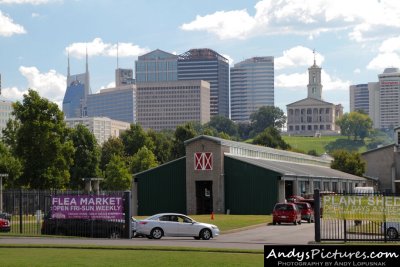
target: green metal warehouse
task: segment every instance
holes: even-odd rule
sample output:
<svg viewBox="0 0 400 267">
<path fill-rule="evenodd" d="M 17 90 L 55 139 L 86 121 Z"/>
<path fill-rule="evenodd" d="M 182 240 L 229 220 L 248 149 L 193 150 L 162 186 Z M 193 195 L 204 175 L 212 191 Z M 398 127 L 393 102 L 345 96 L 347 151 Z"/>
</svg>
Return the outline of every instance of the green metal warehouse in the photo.
<svg viewBox="0 0 400 267">
<path fill-rule="evenodd" d="M 132 185 L 133 215 L 150 215 L 163 212 L 177 212 L 187 214 L 202 214 L 219 213 L 242 214 L 270 214 L 275 203 L 284 201 L 289 195 L 300 195 L 310 193 L 317 188 L 325 191 L 344 192 L 350 192 L 354 186 L 359 186 L 369 184 L 365 178 L 341 172 L 330 168 L 331 158 L 318 157 L 238 142 L 202 135 L 189 140 L 185 141 L 186 156 L 159 166 L 155 168 L 136 174 Z"/>
</svg>

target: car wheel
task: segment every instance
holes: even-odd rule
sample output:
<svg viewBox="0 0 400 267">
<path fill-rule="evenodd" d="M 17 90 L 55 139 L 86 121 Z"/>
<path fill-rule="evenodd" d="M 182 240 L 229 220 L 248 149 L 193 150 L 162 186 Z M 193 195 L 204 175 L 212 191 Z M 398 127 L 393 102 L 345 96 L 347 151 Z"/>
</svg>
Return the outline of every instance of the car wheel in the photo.
<svg viewBox="0 0 400 267">
<path fill-rule="evenodd" d="M 388 228 L 387 231 L 387 237 L 390 239 L 397 239 L 398 237 L 398 232 L 395 228 L 391 227 L 392 228 Z"/>
<path fill-rule="evenodd" d="M 121 234 L 119 230 L 115 229 L 114 229 L 110 231 L 109 238 L 112 239 L 117 239 L 121 238 Z"/>
<path fill-rule="evenodd" d="M 204 240 L 209 240 L 212 236 L 212 234 L 210 230 L 208 229 L 203 229 L 200 234 L 201 238 Z"/>
<path fill-rule="evenodd" d="M 276 221 L 273 221 L 273 225 L 276 225 Z"/>
<path fill-rule="evenodd" d="M 311 221 L 311 217 L 310 216 L 307 220 L 308 223 L 311 223 L 312 219 Z"/>
<path fill-rule="evenodd" d="M 293 224 L 296 225 L 297 225 L 297 221 L 294 221 Z"/>
<path fill-rule="evenodd" d="M 160 228 L 154 228 L 151 232 L 151 234 L 150 234 L 153 239 L 160 239 L 163 235 L 163 230 Z"/>
<path fill-rule="evenodd" d="M 298 223 L 300 226 L 302 222 L 301 221 L 300 219 L 298 222 Z"/>
<path fill-rule="evenodd" d="M 279 226 L 281 223 L 282 222 L 278 222 Z"/>
<path fill-rule="evenodd" d="M 194 239 L 196 240 L 200 240 L 200 237 L 199 236 L 195 236 Z"/>
</svg>

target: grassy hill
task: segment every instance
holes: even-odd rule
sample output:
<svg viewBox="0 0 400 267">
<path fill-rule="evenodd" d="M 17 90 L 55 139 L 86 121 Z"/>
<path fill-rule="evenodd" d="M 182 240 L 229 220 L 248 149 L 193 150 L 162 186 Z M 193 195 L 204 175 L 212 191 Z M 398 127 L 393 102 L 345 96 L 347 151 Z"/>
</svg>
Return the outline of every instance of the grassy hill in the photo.
<svg viewBox="0 0 400 267">
<path fill-rule="evenodd" d="M 356 151 L 360 153 L 367 151 L 367 145 L 370 140 L 366 140 L 363 142 L 359 140 L 355 141 L 350 139 L 349 141 L 346 136 L 331 136 L 311 137 L 289 136 L 282 136 L 285 142 L 289 144 L 293 149 L 300 152 L 307 153 L 311 150 L 315 150 L 319 156 L 325 153 L 329 153 L 335 150 L 340 149 L 344 149 L 350 151 Z"/>
</svg>

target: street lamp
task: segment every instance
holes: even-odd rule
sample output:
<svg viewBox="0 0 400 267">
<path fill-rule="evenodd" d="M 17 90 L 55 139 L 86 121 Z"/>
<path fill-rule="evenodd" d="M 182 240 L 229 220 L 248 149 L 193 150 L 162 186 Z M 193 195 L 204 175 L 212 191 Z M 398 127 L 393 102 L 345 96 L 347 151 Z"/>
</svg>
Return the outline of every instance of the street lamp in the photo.
<svg viewBox="0 0 400 267">
<path fill-rule="evenodd" d="M 4 173 L 0 173 L 0 213 L 4 212 L 3 211 L 3 177 L 6 178 L 8 178 L 9 175 Z"/>
</svg>

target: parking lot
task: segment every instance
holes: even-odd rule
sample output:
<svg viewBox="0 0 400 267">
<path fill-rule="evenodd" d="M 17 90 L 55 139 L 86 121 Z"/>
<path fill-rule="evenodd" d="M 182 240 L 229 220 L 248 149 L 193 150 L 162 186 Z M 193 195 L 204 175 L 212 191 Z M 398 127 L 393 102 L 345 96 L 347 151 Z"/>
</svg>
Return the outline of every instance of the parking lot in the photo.
<svg viewBox="0 0 400 267">
<path fill-rule="evenodd" d="M 0 244 L 43 244 L 66 245 L 82 244 L 91 245 L 104 245 L 127 246 L 165 246 L 188 247 L 228 248 L 247 249 L 263 249 L 265 244 L 306 244 L 311 241 L 314 241 L 314 223 L 303 223 L 300 225 L 287 224 L 275 225 L 266 225 L 246 230 L 223 234 L 213 239 L 207 241 L 201 240 L 195 240 L 192 238 L 184 238 L 164 237 L 159 240 L 155 240 L 144 238 L 134 238 L 130 240 L 122 239 L 115 240 L 111 239 L 67 238 L 41 238 L 28 237 L 24 238 L 8 237 L 4 236 L 0 238 Z"/>
</svg>

